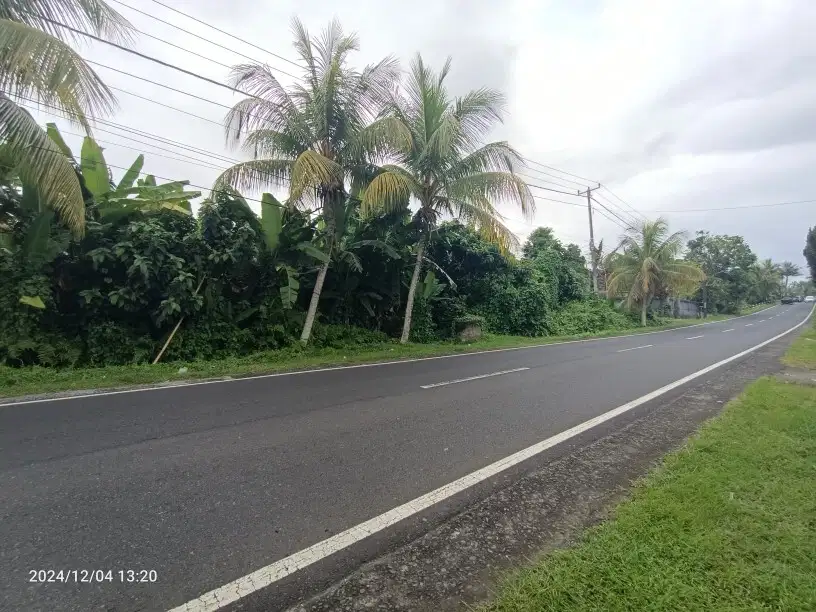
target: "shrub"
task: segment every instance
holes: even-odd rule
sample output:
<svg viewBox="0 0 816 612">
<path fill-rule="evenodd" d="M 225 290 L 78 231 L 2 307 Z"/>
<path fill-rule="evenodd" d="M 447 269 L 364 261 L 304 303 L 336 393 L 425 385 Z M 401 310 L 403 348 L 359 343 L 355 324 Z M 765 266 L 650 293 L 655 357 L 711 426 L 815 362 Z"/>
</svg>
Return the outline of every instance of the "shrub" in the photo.
<svg viewBox="0 0 816 612">
<path fill-rule="evenodd" d="M 344 348 L 350 346 L 355 346 L 371 344 L 378 344 L 388 342 L 388 336 L 383 332 L 356 327 L 348 325 L 324 324 L 316 324 L 312 333 L 311 344 L 316 347 Z"/>
<path fill-rule="evenodd" d="M 607 330 L 628 329 L 636 326 L 636 322 L 628 315 L 615 309 L 609 301 L 595 298 L 570 302 L 553 315 L 550 331 L 553 335 L 577 335 L 587 333 L 595 333 Z"/>
<path fill-rule="evenodd" d="M 156 343 L 147 335 L 140 335 L 130 328 L 111 321 L 107 321 L 90 326 L 86 335 L 86 354 L 85 358 L 88 363 L 95 366 L 136 364 L 148 362 L 156 349 Z"/>
</svg>

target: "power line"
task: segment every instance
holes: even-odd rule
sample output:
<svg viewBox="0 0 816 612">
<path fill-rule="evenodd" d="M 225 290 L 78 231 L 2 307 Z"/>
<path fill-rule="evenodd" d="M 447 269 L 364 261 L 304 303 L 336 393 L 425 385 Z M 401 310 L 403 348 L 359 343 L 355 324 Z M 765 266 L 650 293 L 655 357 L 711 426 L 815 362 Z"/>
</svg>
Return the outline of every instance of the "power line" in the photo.
<svg viewBox="0 0 816 612">
<path fill-rule="evenodd" d="M 573 177 L 590 184 L 597 184 L 600 182 L 595 180 L 584 177 L 574 174 L 568 172 L 551 166 L 546 165 L 536 161 L 529 158 L 524 158 L 529 162 L 547 169 L 551 170 Z"/>
<path fill-rule="evenodd" d="M 595 212 L 611 222 L 622 229 L 627 231 L 628 226 L 621 224 L 619 221 L 605 213 L 602 210 L 596 209 Z"/>
<path fill-rule="evenodd" d="M 617 195 L 607 186 L 603 184 L 603 188 L 611 195 L 625 206 L 640 216 L 643 220 L 648 220 L 647 217 L 634 207 L 625 200 Z"/>
<path fill-rule="evenodd" d="M 533 195 L 533 198 L 539 200 L 543 200 L 560 203 L 568 205 L 575 206 L 583 208 L 586 208 L 586 206 L 582 204 L 555 199 L 541 196 Z"/>
<path fill-rule="evenodd" d="M 192 71 L 186 69 L 171 63 L 161 60 L 111 41 L 105 39 L 44 16 L 37 15 L 38 18 L 68 30 L 78 35 L 83 36 L 125 52 L 193 77 L 233 92 L 237 92 L 250 97 L 257 98 L 259 97 L 254 95 Z M 95 63 L 88 60 L 84 60 L 90 63 Z"/>
<path fill-rule="evenodd" d="M 528 165 L 525 168 L 532 172 L 536 172 L 547 177 L 561 182 L 559 186 L 571 188 L 574 186 L 584 188 L 584 189 L 590 185 L 576 181 L 550 173 Z M 540 180 L 545 180 L 538 176 L 534 177 Z M 527 159 L 523 160 L 532 163 L 532 160 Z M 550 183 L 554 181 L 546 181 Z M 561 184 L 561 183 L 565 183 L 567 185 Z"/>
<path fill-rule="evenodd" d="M 255 58 L 247 55 L 185 29 L 172 23 L 129 5 L 119 0 L 112 0 L 116 3 L 138 13 L 165 24 L 169 26 L 208 43 L 221 48 L 251 61 L 261 64 L 267 64 Z M 300 68 L 302 67 L 294 62 L 283 57 L 270 52 L 266 52 Z M 276 68 L 277 71 L 293 78 L 298 78 L 293 75 L 282 70 Z M 192 19 L 198 21 L 197 19 L 190 17 Z M 166 7 L 175 10 L 170 7 Z"/>
<path fill-rule="evenodd" d="M 558 190 L 538 185 L 534 183 L 526 182 L 528 186 L 552 192 L 570 196 L 579 197 L 577 192 L 571 192 Z M 518 176 L 524 176 L 523 174 Z"/>
<path fill-rule="evenodd" d="M 735 210 L 768 207 L 784 206 L 816 202 L 816 199 L 811 199 L 809 200 L 805 200 L 784 202 L 764 204 L 760 204 L 740 206 L 731 207 L 711 208 L 686 209 L 680 210 L 655 210 L 649 212 L 660 213 L 679 213 L 702 212 L 714 211 Z"/>
<path fill-rule="evenodd" d="M 623 218 L 618 214 L 614 211 L 603 204 L 596 199 L 592 198 L 595 203 L 624 224 L 627 228 L 633 226 L 632 220 Z"/>
<path fill-rule="evenodd" d="M 214 30 L 231 37 L 241 42 L 279 59 L 299 68 L 303 68 L 301 65 L 287 58 L 267 50 L 255 44 L 210 24 L 206 22 L 157 0 L 152 0 L 154 3 L 174 12 L 206 26 Z M 124 4 L 119 0 L 113 0 L 120 4 Z"/>
</svg>

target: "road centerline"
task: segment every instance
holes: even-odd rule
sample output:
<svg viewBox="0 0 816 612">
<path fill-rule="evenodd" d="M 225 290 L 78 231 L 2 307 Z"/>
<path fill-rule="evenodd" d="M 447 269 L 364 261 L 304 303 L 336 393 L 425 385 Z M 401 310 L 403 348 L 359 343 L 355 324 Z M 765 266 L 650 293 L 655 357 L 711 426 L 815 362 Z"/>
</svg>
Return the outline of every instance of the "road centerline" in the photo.
<svg viewBox="0 0 816 612">
<path fill-rule="evenodd" d="M 500 371 L 479 375 L 458 379 L 457 379 L 424 385 L 420 385 L 421 388 L 426 389 L 450 385 L 491 377 L 503 375 L 522 371 L 529 370 L 529 367 L 521 367 L 513 369 Z"/>
<path fill-rule="evenodd" d="M 697 335 L 699 336 L 695 336 L 686 338 L 686 340 L 692 340 L 702 338 L 705 336 L 703 335 Z"/>
<path fill-rule="evenodd" d="M 744 326 L 746 327 L 753 326 L 753 323 L 749 323 Z"/>
<path fill-rule="evenodd" d="M 624 352 L 641 349 L 648 348 L 654 346 L 651 344 L 647 345 L 646 345 L 635 347 L 625 349 L 621 349 L 615 352 L 621 353 L 619 352 Z"/>
<path fill-rule="evenodd" d="M 729 332 L 734 331 L 734 328 L 729 328 L 731 329 L 722 330 L 721 334 L 722 333 L 726 333 Z"/>
</svg>

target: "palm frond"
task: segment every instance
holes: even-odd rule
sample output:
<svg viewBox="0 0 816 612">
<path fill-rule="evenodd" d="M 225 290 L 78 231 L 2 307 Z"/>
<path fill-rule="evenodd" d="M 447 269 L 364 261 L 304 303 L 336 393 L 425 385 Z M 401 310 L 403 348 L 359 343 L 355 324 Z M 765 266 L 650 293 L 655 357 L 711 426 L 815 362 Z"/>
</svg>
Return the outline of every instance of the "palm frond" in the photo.
<svg viewBox="0 0 816 612">
<path fill-rule="evenodd" d="M 417 194 L 421 188 L 414 177 L 409 173 L 398 167 L 388 166 L 386 170 L 376 175 L 364 191 L 361 202 L 361 215 L 368 216 L 378 209 L 387 212 L 392 212 L 406 207 L 412 194 Z"/>
<path fill-rule="evenodd" d="M 454 113 L 460 124 L 460 146 L 466 149 L 475 149 L 497 122 L 501 123 L 506 102 L 504 95 L 499 91 L 488 88 L 482 88 L 470 92 L 464 96 L 456 99 Z"/>
<path fill-rule="evenodd" d="M 63 223 L 78 237 L 84 233 L 85 207 L 79 180 L 73 167 L 67 158 L 46 132 L 39 127 L 31 115 L 12 101 L 9 97 L 0 92 L 0 141 L 4 142 L 10 157 L 16 161 L 16 171 L 23 183 L 36 185 L 41 201 L 58 213 Z"/>
<path fill-rule="evenodd" d="M 531 220 L 535 212 L 535 201 L 528 186 L 520 177 L 508 172 L 481 172 L 456 179 L 447 186 L 448 197 L 452 200 L 469 202 L 478 206 L 481 202 L 486 201 L 491 203 L 506 202 L 517 205 L 525 217 Z"/>
<path fill-rule="evenodd" d="M 307 150 L 299 156 L 292 166 L 290 177 L 290 199 L 295 202 L 301 199 L 305 191 L 310 190 L 328 189 L 335 184 L 343 185 L 343 169 L 338 163 L 312 150 Z"/>
<path fill-rule="evenodd" d="M 494 142 L 483 145 L 454 164 L 450 173 L 453 177 L 464 176 L 471 174 L 490 171 L 497 172 L 514 172 L 516 168 L 523 165 L 523 160 L 520 154 L 506 142 Z"/>
<path fill-rule="evenodd" d="M 452 202 L 458 213 L 459 218 L 475 228 L 484 239 L 498 246 L 501 252 L 505 255 L 519 248 L 520 244 L 518 238 L 503 222 L 502 216 L 494 209 L 486 198 L 478 198 L 478 202 L 467 201 Z"/>
<path fill-rule="evenodd" d="M 412 142 L 412 136 L 410 131 L 404 123 L 394 116 L 381 118 L 365 126 L 356 133 L 347 148 L 346 158 L 350 160 L 366 160 L 374 162 L 385 159 L 394 154 L 404 154 L 411 150 Z"/>
<path fill-rule="evenodd" d="M 259 191 L 271 187 L 279 187 L 284 185 L 292 176 L 294 161 L 286 159 L 259 159 L 238 163 L 222 172 L 214 183 L 213 190 L 220 190 L 228 186 L 238 190 L 253 191 Z"/>
<path fill-rule="evenodd" d="M 88 116 L 92 117 L 112 111 L 116 105 L 112 93 L 96 74 L 84 61 L 81 56 L 60 39 L 26 24 L 0 19 L 0 87 L 10 97 L 32 98 L 60 109 L 72 120 L 88 129 Z"/>
<path fill-rule="evenodd" d="M 133 36 L 133 28 L 125 18 L 102 0 L 3 0 L 0 4 L 0 19 L 19 22 L 51 34 L 62 39 L 74 36 L 53 22 L 61 22 L 80 30 L 93 33 L 99 36 L 125 43 L 130 42 Z"/>
<path fill-rule="evenodd" d="M 308 148 L 308 145 L 297 138 L 291 132 L 271 129 L 258 129 L 248 133 L 243 144 L 243 149 L 248 153 L 252 154 L 255 158 L 268 157 L 274 158 L 285 157 L 295 159 Z"/>
</svg>

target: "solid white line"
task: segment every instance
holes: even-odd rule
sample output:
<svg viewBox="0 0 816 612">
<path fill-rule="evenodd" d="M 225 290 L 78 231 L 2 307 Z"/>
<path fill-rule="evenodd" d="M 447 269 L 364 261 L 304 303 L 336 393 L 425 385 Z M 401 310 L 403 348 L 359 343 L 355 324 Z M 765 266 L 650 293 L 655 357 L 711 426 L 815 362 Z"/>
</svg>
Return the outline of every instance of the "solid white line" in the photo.
<svg viewBox="0 0 816 612">
<path fill-rule="evenodd" d="M 699 336 L 695 336 L 686 338 L 688 340 L 690 340 L 702 338 L 705 336 L 703 335 L 697 335 Z"/>
<path fill-rule="evenodd" d="M 729 332 L 734 331 L 734 328 L 729 328 L 731 329 L 722 330 L 721 334 L 722 333 L 726 333 Z"/>
<path fill-rule="evenodd" d="M 65 401 L 153 391 L 173 390 L 205 385 L 233 383 L 261 379 L 312 374 L 350 369 L 381 367 L 398 364 L 464 357 L 493 353 L 524 350 L 542 349 L 554 346 L 579 343 L 597 342 L 663 333 L 725 322 L 723 321 L 711 321 L 703 323 L 642 333 L 558 342 L 543 344 L 468 352 L 454 354 L 349 365 L 264 374 L 251 376 L 223 379 L 181 382 L 170 384 L 160 384 L 148 387 L 91 393 L 87 393 L 65 396 L 6 402 L 0 399 L 0 408 L 58 401 Z M 772 306 L 760 312 L 776 307 Z M 752 316 L 758 313 L 753 313 L 745 316 Z"/>
<path fill-rule="evenodd" d="M 459 493 L 551 448 L 714 370 L 751 353 L 786 335 L 805 324 L 813 313 L 814 307 L 801 323 L 761 343 L 679 379 L 647 394 L 535 444 L 395 508 L 222 586 L 171 610 L 170 612 L 214 612 L 258 590 L 269 586 L 289 575 L 327 557 Z"/>
<path fill-rule="evenodd" d="M 485 378 L 497 376 L 522 371 L 531 369 L 528 367 L 521 367 L 519 368 L 513 369 L 468 377 L 466 378 L 458 379 L 425 385 L 420 385 L 421 388 L 426 389 L 443 386 L 455 384 Z"/>
<path fill-rule="evenodd" d="M 615 352 L 625 352 L 635 350 L 652 347 L 653 345 L 649 344 L 651 345 L 646 345 L 635 347 L 624 349 L 622 349 Z"/>
</svg>

